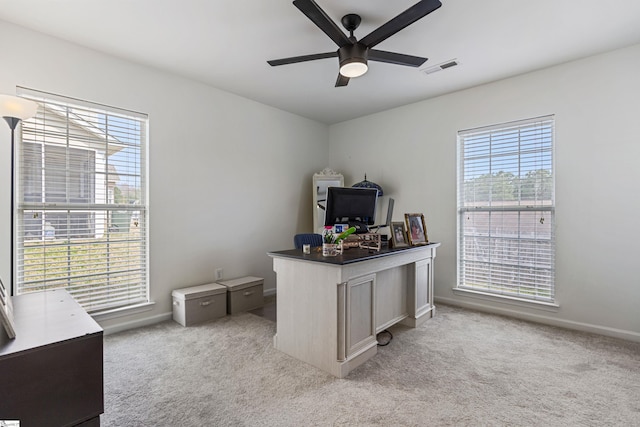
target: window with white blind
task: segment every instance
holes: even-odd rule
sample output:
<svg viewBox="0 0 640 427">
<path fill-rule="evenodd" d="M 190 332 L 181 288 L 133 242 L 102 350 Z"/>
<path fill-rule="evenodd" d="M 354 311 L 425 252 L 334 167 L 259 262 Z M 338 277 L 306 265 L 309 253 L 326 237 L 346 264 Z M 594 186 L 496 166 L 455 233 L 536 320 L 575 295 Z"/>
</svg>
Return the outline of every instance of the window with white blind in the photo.
<svg viewBox="0 0 640 427">
<path fill-rule="evenodd" d="M 19 152 L 17 222 L 17 294 L 59 288 L 67 289 L 88 312 L 99 312 L 148 302 L 147 267 L 147 218 L 148 214 L 146 161 L 147 141 L 147 115 L 21 88 L 18 94 L 40 104 L 36 116 L 22 122 Z"/>
<path fill-rule="evenodd" d="M 554 185 L 554 116 L 547 116 L 533 119 L 458 132 L 458 288 L 514 298 L 553 303 L 554 299 L 555 244 L 554 230 L 555 215 Z"/>
</svg>

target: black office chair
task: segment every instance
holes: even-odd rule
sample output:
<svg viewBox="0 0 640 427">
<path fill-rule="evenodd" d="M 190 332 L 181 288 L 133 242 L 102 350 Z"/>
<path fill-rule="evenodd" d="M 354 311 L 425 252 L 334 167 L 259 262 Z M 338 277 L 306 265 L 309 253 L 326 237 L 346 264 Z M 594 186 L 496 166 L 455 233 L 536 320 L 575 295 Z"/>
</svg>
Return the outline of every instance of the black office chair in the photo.
<svg viewBox="0 0 640 427">
<path fill-rule="evenodd" d="M 322 240 L 322 235 L 315 233 L 303 233 L 301 234 L 296 234 L 294 237 L 294 245 L 296 249 L 302 249 L 304 244 L 310 244 L 311 247 L 315 247 L 322 246 L 323 241 Z"/>
</svg>

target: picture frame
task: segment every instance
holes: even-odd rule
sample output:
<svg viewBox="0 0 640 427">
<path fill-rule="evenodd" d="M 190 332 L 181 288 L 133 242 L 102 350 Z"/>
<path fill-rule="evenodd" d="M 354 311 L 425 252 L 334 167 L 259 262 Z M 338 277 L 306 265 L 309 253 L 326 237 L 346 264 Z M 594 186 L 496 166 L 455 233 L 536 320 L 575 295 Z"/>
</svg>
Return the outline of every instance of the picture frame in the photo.
<svg viewBox="0 0 640 427">
<path fill-rule="evenodd" d="M 13 309 L 11 299 L 11 297 L 8 293 L 0 277 L 0 322 L 3 326 L 9 338 L 12 339 L 16 337 L 15 330 L 15 326 L 13 320 Z"/>
<path fill-rule="evenodd" d="M 425 223 L 424 216 L 422 213 L 405 213 L 405 220 L 407 228 L 408 241 L 411 246 L 425 245 L 429 243 L 428 240 L 427 231 Z"/>
<path fill-rule="evenodd" d="M 391 240 L 393 248 L 397 248 L 408 247 L 409 245 L 407 237 L 407 233 L 405 223 L 401 221 L 396 222 L 391 222 Z"/>
</svg>

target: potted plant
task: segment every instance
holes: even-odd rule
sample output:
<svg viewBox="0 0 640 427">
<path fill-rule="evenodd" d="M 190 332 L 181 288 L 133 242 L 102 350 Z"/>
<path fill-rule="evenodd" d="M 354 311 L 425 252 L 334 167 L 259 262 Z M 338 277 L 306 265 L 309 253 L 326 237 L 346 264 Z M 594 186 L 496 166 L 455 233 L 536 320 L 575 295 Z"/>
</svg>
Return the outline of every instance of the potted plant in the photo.
<svg viewBox="0 0 640 427">
<path fill-rule="evenodd" d="M 322 250 L 323 256 L 336 256 L 341 242 L 348 236 L 356 231 L 356 227 L 351 227 L 343 232 L 337 235 L 333 232 L 333 228 L 330 226 L 326 226 L 323 235 L 323 243 Z"/>
</svg>

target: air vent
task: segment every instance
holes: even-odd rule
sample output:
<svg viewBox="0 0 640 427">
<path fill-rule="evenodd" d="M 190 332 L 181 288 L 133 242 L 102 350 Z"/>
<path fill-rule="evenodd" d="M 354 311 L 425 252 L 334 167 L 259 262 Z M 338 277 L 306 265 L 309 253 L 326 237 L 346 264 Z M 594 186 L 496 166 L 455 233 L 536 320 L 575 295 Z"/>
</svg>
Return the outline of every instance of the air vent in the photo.
<svg viewBox="0 0 640 427">
<path fill-rule="evenodd" d="M 457 59 L 454 59 L 447 61 L 440 64 L 429 67 L 421 70 L 424 74 L 432 74 L 439 71 L 459 65 L 459 61 L 455 60 Z"/>
</svg>

